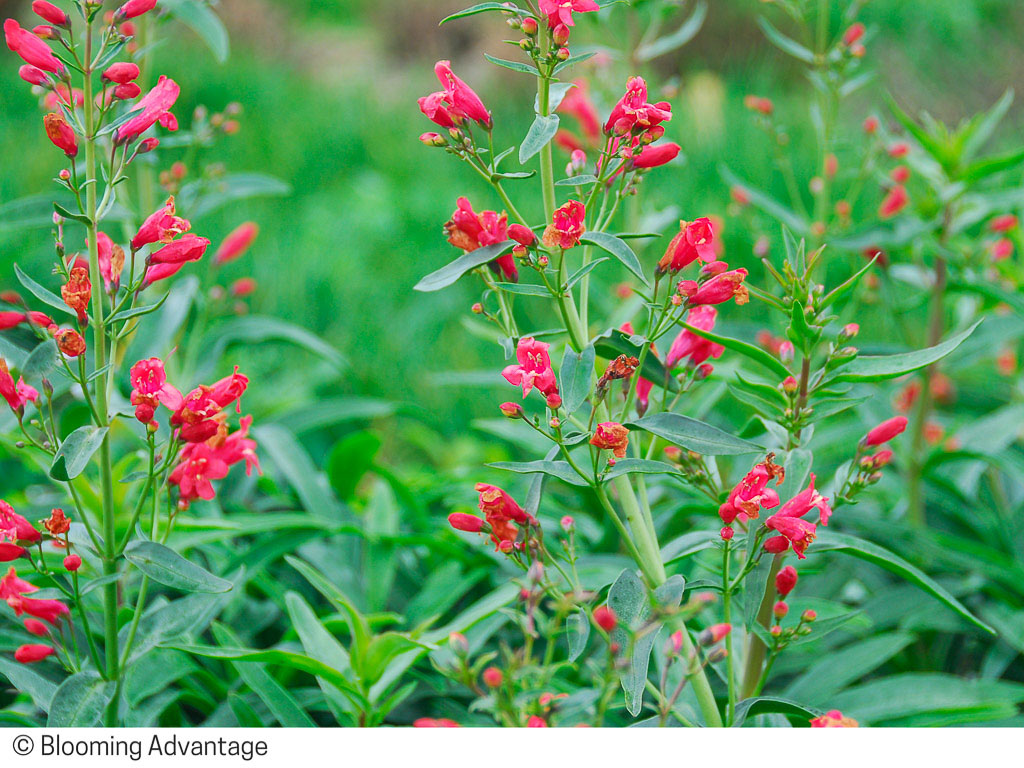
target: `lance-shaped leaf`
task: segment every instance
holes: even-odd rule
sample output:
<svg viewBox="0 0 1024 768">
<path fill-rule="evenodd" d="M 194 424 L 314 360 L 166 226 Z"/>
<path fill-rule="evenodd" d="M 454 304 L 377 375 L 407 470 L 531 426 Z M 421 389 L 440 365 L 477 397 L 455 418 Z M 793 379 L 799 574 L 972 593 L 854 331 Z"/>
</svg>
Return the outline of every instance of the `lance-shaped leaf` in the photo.
<svg viewBox="0 0 1024 768">
<path fill-rule="evenodd" d="M 762 452 L 763 447 L 739 438 L 707 423 L 675 413 L 662 412 L 647 416 L 627 424 L 627 426 L 644 430 L 702 455 L 739 455 Z"/>
<path fill-rule="evenodd" d="M 124 557 L 155 581 L 173 588 L 188 592 L 220 593 L 231 590 L 233 586 L 231 582 L 216 576 L 161 544 L 152 541 L 136 540 L 129 544 L 124 551 Z"/>
<path fill-rule="evenodd" d="M 531 462 L 497 462 L 486 465 L 490 467 L 522 474 L 528 474 L 541 473 L 555 477 L 569 484 L 577 486 L 586 486 L 590 483 L 575 471 L 569 463 L 565 461 L 536 460 Z"/>
<path fill-rule="evenodd" d="M 505 13 L 512 12 L 522 15 L 528 16 L 532 18 L 536 18 L 531 12 L 521 9 L 510 3 L 504 2 L 484 2 L 449 15 L 439 22 L 439 26 L 454 20 L 490 11 L 497 11 Z"/>
<path fill-rule="evenodd" d="M 630 272 L 641 280 L 646 285 L 650 285 L 643 272 L 642 266 L 636 254 L 625 241 L 609 233 L 594 231 L 587 231 L 581 237 L 581 242 L 593 245 L 608 253 L 622 263 Z"/>
<path fill-rule="evenodd" d="M 87 465 L 92 456 L 100 447 L 108 431 L 108 427 L 83 426 L 71 433 L 63 442 L 55 455 L 49 471 L 51 477 L 60 481 L 68 481 L 80 475 Z"/>
<path fill-rule="evenodd" d="M 783 378 L 790 375 L 789 369 L 779 360 L 765 350 L 745 342 L 698 328 L 682 320 L 677 320 L 678 324 L 695 334 L 732 350 L 762 365 Z"/>
<path fill-rule="evenodd" d="M 570 348 L 566 349 L 559 372 L 559 380 L 563 406 L 568 414 L 574 413 L 582 404 L 589 393 L 595 365 L 596 353 L 593 345 L 588 345 L 579 354 Z"/>
<path fill-rule="evenodd" d="M 423 278 L 414 286 L 414 290 L 425 292 L 431 292 L 439 290 L 453 284 L 466 273 L 506 254 L 516 245 L 515 241 L 509 240 L 504 242 L 482 247 L 467 253 Z"/>
<path fill-rule="evenodd" d="M 559 124 L 559 115 L 537 115 L 519 149 L 519 163 L 524 163 L 543 149 L 551 140 L 557 132 Z"/>
</svg>

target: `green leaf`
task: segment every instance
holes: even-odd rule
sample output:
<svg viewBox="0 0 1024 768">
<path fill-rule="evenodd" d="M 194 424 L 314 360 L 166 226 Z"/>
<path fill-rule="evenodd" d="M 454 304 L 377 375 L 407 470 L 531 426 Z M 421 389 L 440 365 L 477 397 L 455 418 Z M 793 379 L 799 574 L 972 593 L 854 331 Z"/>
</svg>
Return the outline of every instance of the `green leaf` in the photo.
<svg viewBox="0 0 1024 768">
<path fill-rule="evenodd" d="M 83 214 L 73 212 L 54 202 L 53 205 L 55 212 L 63 218 L 73 220 L 87 226 L 91 226 L 91 219 L 87 216 Z"/>
<path fill-rule="evenodd" d="M 581 236 L 581 242 L 593 245 L 608 253 L 622 263 L 630 272 L 641 280 L 645 285 L 649 284 L 639 260 L 632 248 L 623 240 L 613 235 L 604 232 L 588 231 Z"/>
<path fill-rule="evenodd" d="M 964 136 L 964 141 L 962 150 L 963 158 L 968 160 L 976 154 L 992 135 L 998 125 L 1006 114 L 1014 99 L 1014 90 L 1009 87 L 988 111 L 980 113 L 973 118 L 969 127 Z"/>
<path fill-rule="evenodd" d="M 519 8 L 509 3 L 499 2 L 485 2 L 465 9 L 452 14 L 446 17 L 439 22 L 439 26 L 454 20 L 490 11 L 509 12 L 514 12 L 520 15 L 536 18 L 531 12 Z"/>
<path fill-rule="evenodd" d="M 595 183 L 599 180 L 594 176 L 590 174 L 584 174 L 559 180 L 555 182 L 555 186 L 582 186 Z"/>
<path fill-rule="evenodd" d="M 973 162 L 959 174 L 959 178 L 969 181 L 976 181 L 1013 168 L 1024 162 L 1024 148 L 1005 154 L 986 158 Z"/>
<path fill-rule="evenodd" d="M 229 203 L 259 197 L 284 196 L 291 193 L 291 187 L 286 183 L 270 175 L 258 173 L 239 173 L 225 175 L 212 180 L 202 179 L 186 184 L 177 197 L 180 210 L 187 212 L 192 219 L 198 218 L 220 208 Z"/>
<path fill-rule="evenodd" d="M 570 291 L 581 279 L 592 271 L 602 263 L 609 260 L 609 257 L 603 256 L 584 265 L 570 276 L 563 287 L 563 291 Z"/>
<path fill-rule="evenodd" d="M 707 531 L 691 531 L 676 538 L 664 546 L 661 551 L 662 560 L 666 566 L 688 556 L 704 550 L 716 545 L 718 540 L 717 535 Z"/>
<path fill-rule="evenodd" d="M 576 612 L 569 615 L 566 621 L 566 633 L 569 652 L 568 661 L 573 662 L 582 655 L 586 647 L 590 635 L 591 627 L 587 613 L 580 607 Z"/>
<path fill-rule="evenodd" d="M 848 685 L 881 666 L 915 640 L 914 635 L 903 632 L 893 632 L 869 638 L 828 654 L 814 662 L 785 689 L 785 696 L 827 707 L 832 697 Z"/>
<path fill-rule="evenodd" d="M 551 298 L 551 293 L 546 286 L 526 283 L 519 283 L 497 282 L 494 286 L 499 289 L 513 294 L 534 296 L 547 298 Z"/>
<path fill-rule="evenodd" d="M 15 689 L 29 696 L 36 707 L 44 712 L 48 710 L 57 688 L 56 684 L 42 675 L 31 666 L 19 663 L 3 655 L 0 659 L 0 674 L 8 680 Z"/>
<path fill-rule="evenodd" d="M 853 290 L 859 282 L 862 277 L 869 271 L 876 262 L 879 257 L 879 253 L 876 253 L 865 266 L 859 270 L 854 275 L 831 291 L 822 299 L 819 308 L 823 310 Z"/>
<path fill-rule="evenodd" d="M 724 164 L 719 164 L 719 171 L 720 175 L 728 185 L 742 187 L 753 205 L 771 215 L 790 229 L 802 235 L 807 235 L 809 231 L 809 225 L 803 218 L 786 205 L 780 202 L 765 192 L 752 186 L 737 175 Z"/>
<path fill-rule="evenodd" d="M 790 718 L 792 724 L 801 727 L 810 727 L 810 720 L 821 715 L 821 711 L 810 709 L 794 701 L 776 697 L 765 696 L 745 699 L 737 703 L 732 727 L 741 727 L 747 718 L 763 714 L 782 714 Z"/>
<path fill-rule="evenodd" d="M 307 655 L 344 675 L 351 668 L 348 652 L 323 625 L 307 602 L 296 592 L 288 592 L 285 596 L 285 602 L 290 620 Z M 346 697 L 346 692 L 338 690 L 322 677 L 318 676 L 317 680 L 329 703 L 340 712 L 348 712 L 358 708 L 359 702 Z"/>
<path fill-rule="evenodd" d="M 162 0 L 161 6 L 181 22 L 193 30 L 207 45 L 214 54 L 218 62 L 223 63 L 227 60 L 229 53 L 229 42 L 227 30 L 219 17 L 208 5 L 197 0 Z"/>
<path fill-rule="evenodd" d="M 30 381 L 36 380 L 49 375 L 57 366 L 59 354 L 54 340 L 50 338 L 38 344 L 25 361 L 20 372 L 23 377 Z"/>
<path fill-rule="evenodd" d="M 72 432 L 63 442 L 55 455 L 49 471 L 50 476 L 59 481 L 69 481 L 82 473 L 93 455 L 100 447 L 108 431 L 107 427 L 101 428 L 89 425 L 81 427 Z"/>
<path fill-rule="evenodd" d="M 577 353 L 572 348 L 567 348 L 563 357 L 559 373 L 559 381 L 561 390 L 562 404 L 567 414 L 572 414 L 582 405 L 590 391 L 596 357 L 595 347 L 591 344 L 584 348 L 583 352 Z"/>
<path fill-rule="evenodd" d="M 465 254 L 441 268 L 429 274 L 423 278 L 414 286 L 414 290 L 422 292 L 431 292 L 439 290 L 453 284 L 466 273 L 506 254 L 516 245 L 515 241 L 509 240 L 504 242 L 482 247 Z"/>
<path fill-rule="evenodd" d="M 299 571 L 306 580 L 346 616 L 353 642 L 349 650 L 354 665 L 363 654 L 370 641 L 370 629 L 367 620 L 357 609 L 351 599 L 332 583 L 318 570 L 303 560 L 290 556 L 286 556 L 286 561 L 294 568 Z"/>
<path fill-rule="evenodd" d="M 201 567 L 187 560 L 166 546 L 153 541 L 135 540 L 125 548 L 124 557 L 151 578 L 161 584 L 186 592 L 219 593 L 231 590 L 233 586 L 231 582 L 213 575 Z"/>
<path fill-rule="evenodd" d="M 524 163 L 535 155 L 550 142 L 557 132 L 560 120 L 558 115 L 541 115 L 537 114 L 519 149 L 519 163 Z"/>
<path fill-rule="evenodd" d="M 642 350 L 641 346 L 633 342 L 633 336 L 618 329 L 610 329 L 594 339 L 595 348 L 598 354 L 608 359 L 613 359 L 622 354 L 639 358 Z M 673 392 L 679 392 L 679 383 L 665 368 L 662 362 L 652 353 L 647 354 L 641 373 L 644 377 L 659 386 L 664 386 Z"/>
<path fill-rule="evenodd" d="M 779 31 L 764 16 L 758 17 L 758 23 L 768 39 L 782 51 L 806 63 L 811 64 L 815 63 L 815 56 L 812 51 Z"/>
<path fill-rule="evenodd" d="M 791 322 L 787 330 L 790 340 L 799 345 L 801 349 L 808 349 L 816 342 L 821 333 L 820 329 L 814 331 L 808 324 L 803 304 L 799 301 L 794 301 L 791 313 Z"/>
<path fill-rule="evenodd" d="M 262 664 L 254 663 L 231 664 L 240 677 L 264 703 L 282 727 L 315 727 L 315 723 L 291 694 L 267 672 Z M 219 644 L 227 647 L 219 650 L 229 651 L 239 646 L 239 639 L 236 634 L 222 624 L 214 624 L 212 629 L 214 637 Z M 216 658 L 235 659 L 253 662 L 258 660 L 250 657 L 225 655 Z M 282 662 L 290 666 L 291 659 L 286 659 Z"/>
<path fill-rule="evenodd" d="M 933 347 L 906 353 L 884 356 L 859 356 L 839 369 L 835 374 L 827 379 L 830 383 L 840 381 L 878 381 L 893 378 L 928 366 L 952 353 L 971 335 L 984 319 L 977 321 L 968 329 Z"/>
<path fill-rule="evenodd" d="M 988 633 L 995 634 L 993 628 L 977 617 L 944 588 L 918 569 L 895 554 L 873 543 L 851 535 L 827 530 L 819 527 L 817 539 L 813 545 L 816 551 L 842 551 L 853 556 L 879 566 L 897 575 L 931 595 L 971 623 Z"/>
<path fill-rule="evenodd" d="M 338 523 L 342 515 L 340 505 L 320 481 L 322 476 L 303 447 L 284 426 L 275 424 L 264 424 L 254 429 L 254 435 L 262 451 L 270 457 L 273 463 L 285 477 L 294 490 L 304 508 L 311 514 L 328 523 Z"/>
<path fill-rule="evenodd" d="M 496 65 L 517 72 L 529 74 L 536 76 L 540 75 L 539 71 L 534 66 L 521 62 L 497 58 L 485 53 L 484 56 L 487 60 Z"/>
<path fill-rule="evenodd" d="M 704 23 L 707 14 L 708 6 L 706 0 L 699 0 L 693 11 L 677 30 L 650 43 L 640 45 L 636 50 L 634 55 L 637 60 L 642 62 L 649 61 L 679 48 L 692 40 Z"/>
<path fill-rule="evenodd" d="M 552 74 L 556 74 L 569 67 L 587 60 L 596 55 L 597 51 L 592 51 L 572 56 L 556 65 L 552 71 Z"/>
<path fill-rule="evenodd" d="M 635 458 L 616 459 L 616 464 L 608 472 L 603 475 L 604 480 L 610 480 L 623 475 L 632 474 L 680 474 L 679 468 L 674 465 L 660 461 Z"/>
<path fill-rule="evenodd" d="M 768 352 L 760 348 L 745 342 L 698 328 L 680 320 L 676 323 L 697 335 L 721 345 L 746 357 L 760 364 L 783 378 L 790 375 L 789 369 L 780 361 Z"/>
<path fill-rule="evenodd" d="M 57 309 L 66 314 L 74 316 L 75 314 L 61 298 L 42 286 L 22 271 L 18 265 L 14 264 L 14 271 L 17 278 L 22 285 L 39 300 L 51 307 Z"/>
<path fill-rule="evenodd" d="M 108 324 L 118 322 L 132 318 L 149 314 L 159 309 L 171 294 L 168 293 L 163 295 L 156 303 L 144 306 L 125 309 L 118 312 L 104 319 Z"/>
<path fill-rule="evenodd" d="M 346 436 L 335 444 L 328 455 L 326 466 L 327 476 L 332 487 L 340 499 L 347 501 L 355 494 L 359 482 L 374 465 L 376 455 L 381 446 L 381 439 L 373 433 L 365 431 L 358 431 Z"/>
<path fill-rule="evenodd" d="M 583 487 L 589 484 L 586 479 L 582 478 L 566 461 L 554 461 L 536 460 L 529 462 L 500 462 L 490 463 L 486 465 L 492 468 L 504 470 L 522 474 L 528 474 L 541 473 L 555 477 L 571 485 Z"/>
<path fill-rule="evenodd" d="M 736 437 L 709 424 L 673 412 L 661 412 L 644 417 L 628 424 L 627 426 L 644 430 L 702 455 L 739 455 L 763 452 L 763 447 Z"/>
<path fill-rule="evenodd" d="M 49 708 L 47 727 L 92 727 L 98 725 L 107 706 L 114 694 L 114 683 L 103 680 L 96 672 L 79 672 L 67 678 L 57 689 Z"/>
</svg>

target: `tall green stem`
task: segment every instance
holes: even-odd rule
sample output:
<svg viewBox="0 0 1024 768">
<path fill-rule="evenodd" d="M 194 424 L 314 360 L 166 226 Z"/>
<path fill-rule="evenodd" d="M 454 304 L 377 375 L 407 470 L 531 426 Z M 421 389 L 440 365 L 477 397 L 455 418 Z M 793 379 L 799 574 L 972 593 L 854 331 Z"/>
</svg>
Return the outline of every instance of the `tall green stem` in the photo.
<svg viewBox="0 0 1024 768">
<path fill-rule="evenodd" d="M 743 699 L 751 696 L 756 689 L 762 676 L 762 669 L 766 654 L 766 645 L 752 632 L 748 637 L 748 648 L 741 692 Z M 763 596 L 757 614 L 756 621 L 762 626 L 767 628 L 771 619 L 773 605 L 776 597 L 775 578 L 781 568 L 784 554 L 776 554 L 773 558 L 767 577 Z"/>
</svg>

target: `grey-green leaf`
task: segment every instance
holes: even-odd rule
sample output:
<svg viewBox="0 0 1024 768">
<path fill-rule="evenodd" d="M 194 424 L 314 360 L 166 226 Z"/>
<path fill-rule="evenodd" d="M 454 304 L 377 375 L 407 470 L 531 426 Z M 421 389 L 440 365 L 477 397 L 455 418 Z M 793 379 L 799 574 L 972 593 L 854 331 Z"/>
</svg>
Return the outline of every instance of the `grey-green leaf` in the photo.
<svg viewBox="0 0 1024 768">
<path fill-rule="evenodd" d="M 560 369 L 559 377 L 563 407 L 570 416 L 582 405 L 590 391 L 596 356 L 594 345 L 589 345 L 578 354 L 570 348 L 566 350 Z"/>
<path fill-rule="evenodd" d="M 646 285 L 650 285 L 644 274 L 641 263 L 632 248 L 623 240 L 609 233 L 594 231 L 586 231 L 581 238 L 581 242 L 594 245 L 608 253 L 621 262 L 628 270 L 642 281 Z"/>
<path fill-rule="evenodd" d="M 509 240 L 504 242 L 483 247 L 467 253 L 423 278 L 414 286 L 414 290 L 425 292 L 431 292 L 439 290 L 453 284 L 465 274 L 511 251 L 516 244 L 513 240 Z"/>
<path fill-rule="evenodd" d="M 642 429 L 702 455 L 739 455 L 762 452 L 764 447 L 736 437 L 714 426 L 676 413 L 663 412 L 646 416 L 628 424 L 630 427 Z"/>
<path fill-rule="evenodd" d="M 125 558 L 135 565 L 144 573 L 154 580 L 164 585 L 187 592 L 219 593 L 229 591 L 233 586 L 231 582 L 214 575 L 163 545 L 153 541 L 137 540 L 130 543 L 124 551 Z"/>
<path fill-rule="evenodd" d="M 519 163 L 524 163 L 538 153 L 542 148 L 548 144 L 557 132 L 559 124 L 559 115 L 537 115 L 519 149 Z"/>
<path fill-rule="evenodd" d="M 894 378 L 930 365 L 952 353 L 976 330 L 984 318 L 977 321 L 968 329 L 932 347 L 911 352 L 884 356 L 859 356 L 838 370 L 836 374 L 829 379 L 830 382 L 843 381 L 876 381 Z"/>
<path fill-rule="evenodd" d="M 108 427 L 83 426 L 72 432 L 63 442 L 55 455 L 49 471 L 50 476 L 59 481 L 69 481 L 82 473 L 93 455 L 100 447 L 108 431 Z"/>
</svg>

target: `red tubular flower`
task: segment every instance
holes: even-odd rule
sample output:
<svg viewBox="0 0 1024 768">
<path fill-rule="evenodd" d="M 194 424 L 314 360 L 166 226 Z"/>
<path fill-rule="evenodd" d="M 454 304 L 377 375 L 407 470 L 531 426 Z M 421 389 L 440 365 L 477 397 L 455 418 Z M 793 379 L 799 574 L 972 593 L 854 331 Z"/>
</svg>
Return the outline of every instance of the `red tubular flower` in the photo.
<svg viewBox="0 0 1024 768">
<path fill-rule="evenodd" d="M 574 26 L 573 13 L 593 12 L 600 10 L 600 6 L 593 0 L 540 0 L 539 7 L 540 12 L 546 15 L 549 27 L 553 29 L 560 24 L 570 27 Z"/>
<path fill-rule="evenodd" d="M 189 444 L 183 451 L 179 463 L 168 478 L 168 483 L 178 486 L 181 499 L 186 502 L 199 498 L 210 500 L 216 496 L 211 481 L 221 479 L 227 476 L 229 469 L 228 464 L 220 458 L 203 442 Z"/>
<path fill-rule="evenodd" d="M 588 94 L 589 89 L 588 84 L 584 79 L 573 81 L 575 87 L 569 89 L 556 111 L 575 117 L 589 143 L 596 146 L 600 140 L 602 131 L 599 114 Z"/>
<path fill-rule="evenodd" d="M 765 461 L 756 465 L 752 469 L 731 491 L 726 501 L 719 507 L 719 514 L 725 524 L 730 525 L 739 517 L 742 521 L 759 518 L 760 509 L 771 509 L 778 505 L 780 501 L 777 492 L 767 486 L 774 479 L 777 486 L 783 482 L 785 473 L 783 468 L 773 463 L 771 454 Z"/>
<path fill-rule="evenodd" d="M 239 414 L 241 410 L 240 398 L 245 391 L 249 382 L 248 377 L 238 372 L 239 367 L 235 366 L 233 373 L 214 383 L 210 388 L 210 396 L 221 409 L 239 400 L 236 410 Z"/>
<path fill-rule="evenodd" d="M 244 298 L 253 294 L 257 288 L 257 284 L 256 280 L 250 277 L 244 277 L 233 282 L 229 288 L 229 294 L 235 298 Z"/>
<path fill-rule="evenodd" d="M 446 718 L 434 719 L 436 718 L 418 718 L 413 723 L 413 727 L 420 728 L 447 728 L 462 727 L 456 722 Z"/>
<path fill-rule="evenodd" d="M 747 270 L 741 268 L 721 273 L 699 286 L 694 281 L 680 281 L 679 286 L 680 293 L 686 297 L 689 306 L 721 304 L 735 298 L 737 306 L 745 304 L 749 301 L 749 294 L 743 283 L 747 275 Z"/>
<path fill-rule="evenodd" d="M 665 102 L 654 104 L 647 102 L 648 92 L 646 82 L 640 77 L 633 77 L 628 80 L 626 92 L 612 110 L 603 130 L 609 134 L 622 135 L 635 131 L 642 131 L 671 119 L 671 106 Z"/>
<path fill-rule="evenodd" d="M 113 64 L 103 71 L 102 76 L 103 80 L 120 84 L 127 84 L 137 79 L 140 73 L 140 69 L 136 64 L 128 62 L 119 62 Z"/>
<path fill-rule="evenodd" d="M 26 319 L 26 315 L 22 312 L 12 311 L 0 311 L 0 331 L 14 328 L 21 324 Z"/>
<path fill-rule="evenodd" d="M 128 83 L 124 84 L 118 85 L 113 89 L 113 97 L 117 99 L 126 100 L 130 100 L 138 97 L 141 93 L 141 89 L 139 85 L 135 83 Z"/>
<path fill-rule="evenodd" d="M 117 143 L 122 144 L 133 141 L 156 123 L 172 131 L 177 130 L 177 120 L 169 111 L 176 101 L 180 91 L 178 84 L 165 76 L 160 76 L 157 84 L 133 106 L 133 111 L 141 109 L 143 111 L 120 126 L 117 133 Z"/>
<path fill-rule="evenodd" d="M 848 728 L 859 727 L 858 722 L 852 718 L 844 717 L 840 710 L 832 710 L 822 716 L 810 720 L 811 728 Z"/>
<path fill-rule="evenodd" d="M 698 642 L 703 646 L 708 646 L 713 645 L 719 642 L 731 633 L 731 624 L 725 623 L 719 623 L 711 626 L 701 631 L 698 637 Z"/>
<path fill-rule="evenodd" d="M 62 114 L 57 112 L 44 115 L 44 125 L 47 136 L 53 144 L 63 151 L 69 159 L 76 157 L 78 152 L 77 139 L 73 129 Z"/>
<path fill-rule="evenodd" d="M 600 606 L 594 610 L 593 615 L 595 622 L 602 629 L 606 632 L 610 632 L 615 629 L 618 623 L 618 619 L 613 609 L 608 606 Z"/>
<path fill-rule="evenodd" d="M 25 630 L 30 634 L 39 637 L 48 636 L 50 631 L 46 624 L 35 619 L 26 619 L 24 623 Z"/>
<path fill-rule="evenodd" d="M 546 397 L 558 394 L 557 381 L 552 367 L 548 350 L 550 345 L 530 337 L 520 338 L 516 353 L 518 364 L 507 366 L 501 373 L 510 384 L 522 386 L 524 399 L 535 386 Z"/>
<path fill-rule="evenodd" d="M 66 27 L 70 26 L 70 20 L 67 14 L 57 6 L 45 0 L 34 0 L 32 7 L 33 12 L 49 23 L 58 26 Z"/>
<path fill-rule="evenodd" d="M 450 66 L 450 61 L 443 60 L 436 63 L 434 70 L 444 89 L 444 100 L 456 115 L 474 120 L 488 128 L 492 125 L 491 115 L 477 94 L 463 81 L 455 75 Z"/>
<path fill-rule="evenodd" d="M 509 239 L 507 220 L 507 214 L 498 214 L 493 211 L 484 211 L 478 214 L 474 212 L 471 204 L 465 196 L 457 199 L 457 207 L 450 219 L 443 227 L 449 243 L 467 252 L 472 251 L 484 246 L 500 243 Z M 512 254 L 505 254 L 487 265 L 496 274 L 502 275 L 508 280 L 515 283 L 518 279 L 518 269 Z"/>
<path fill-rule="evenodd" d="M 1014 229 L 1018 226 L 1018 216 L 1011 214 L 1005 214 L 994 217 L 990 220 L 988 225 L 989 231 L 1000 233 L 1010 231 Z"/>
<path fill-rule="evenodd" d="M 185 262 L 173 264 L 160 264 L 154 265 L 148 268 L 145 274 L 142 285 L 143 289 L 154 283 L 168 278 L 172 276 L 183 267 Z"/>
<path fill-rule="evenodd" d="M 0 579 L 0 600 L 5 601 L 12 597 L 17 597 L 39 591 L 36 587 L 30 583 L 23 580 L 18 577 L 14 567 L 10 567 L 6 575 Z"/>
<path fill-rule="evenodd" d="M 909 204 L 909 198 L 906 189 L 902 184 L 897 184 L 891 188 L 882 202 L 879 208 L 878 215 L 883 219 L 892 217 L 901 211 Z"/>
<path fill-rule="evenodd" d="M 798 579 L 798 572 L 793 566 L 787 565 L 780 570 L 776 576 L 775 583 L 776 590 L 782 597 L 786 597 L 796 586 Z"/>
<path fill-rule="evenodd" d="M 826 527 L 832 511 L 828 499 L 815 490 L 815 475 L 811 472 L 809 486 L 785 503 L 773 517 L 802 517 L 815 508 L 819 513 L 819 522 Z"/>
<path fill-rule="evenodd" d="M 181 238 L 166 245 L 151 255 L 149 260 L 151 264 L 180 264 L 199 260 L 210 243 L 209 239 L 190 234 L 186 234 Z"/>
<path fill-rule="evenodd" d="M 25 597 L 21 594 L 8 596 L 7 602 L 18 617 L 25 614 L 47 622 L 55 626 L 59 623 L 61 617 L 70 614 L 68 607 L 59 600 L 47 599 L 37 599 Z"/>
<path fill-rule="evenodd" d="M 427 118 L 439 126 L 445 128 L 454 128 L 461 117 L 453 112 L 445 101 L 446 92 L 440 91 L 418 99 L 418 104 L 421 111 Z"/>
<path fill-rule="evenodd" d="M 161 208 L 148 216 L 131 241 L 131 248 L 136 251 L 148 244 L 159 243 L 169 243 L 177 236 L 186 232 L 190 229 L 190 222 L 175 215 L 175 204 L 174 197 L 170 196 Z"/>
<path fill-rule="evenodd" d="M 28 30 L 21 27 L 15 19 L 7 19 L 4 23 L 5 40 L 9 49 L 17 54 L 28 64 L 41 70 L 63 76 L 66 70 L 63 63 L 54 55 L 49 46 Z"/>
<path fill-rule="evenodd" d="M 514 224 L 508 227 L 508 237 L 514 240 L 521 245 L 525 247 L 531 247 L 537 240 L 535 233 L 527 226 L 519 224 Z"/>
<path fill-rule="evenodd" d="M 681 150 L 680 145 L 671 142 L 665 144 L 648 146 L 643 148 L 638 156 L 633 159 L 633 166 L 636 168 L 654 168 L 665 164 L 675 159 Z"/>
<path fill-rule="evenodd" d="M 545 245 L 550 248 L 557 246 L 564 249 L 570 248 L 579 244 L 581 236 L 585 233 L 585 207 L 583 203 L 575 200 L 570 200 L 554 211 L 552 223 L 545 230 L 542 238 Z"/>
<path fill-rule="evenodd" d="M 906 417 L 900 416 L 895 416 L 881 423 L 869 431 L 862 440 L 862 444 L 866 446 L 877 446 L 890 440 L 902 433 L 906 428 L 908 421 Z"/>
<path fill-rule="evenodd" d="M 39 392 L 25 383 L 23 378 L 19 378 L 16 384 L 10 373 L 5 360 L 0 357 L 0 397 L 4 398 L 13 410 L 18 411 L 29 402 L 38 402 Z"/>
<path fill-rule="evenodd" d="M 698 366 L 709 358 L 719 359 L 724 352 L 724 347 L 700 336 L 688 329 L 684 328 L 672 343 L 665 361 L 666 367 L 670 369 L 677 365 L 680 361 L 686 360 L 688 366 Z M 718 311 L 713 306 L 699 306 L 691 309 L 686 320 L 691 325 L 704 331 L 711 331 L 714 327 Z"/>
<path fill-rule="evenodd" d="M 49 646 L 35 644 L 37 645 L 21 645 L 15 652 L 15 660 L 20 663 L 26 664 L 39 662 L 56 653 L 55 649 Z"/>
<path fill-rule="evenodd" d="M 4 533 L 0 531 L 0 562 L 12 562 L 26 555 L 27 551 L 26 549 L 9 541 L 4 541 Z"/>
<path fill-rule="evenodd" d="M 657 267 L 659 273 L 677 272 L 694 261 L 709 263 L 715 261 L 714 232 L 711 221 L 705 216 L 690 222 L 680 221 L 680 231 L 673 237 Z"/>
<path fill-rule="evenodd" d="M 259 231 L 258 225 L 253 222 L 245 222 L 238 227 L 229 234 L 215 253 L 214 263 L 219 265 L 233 261 L 243 255 L 256 239 Z"/>
<path fill-rule="evenodd" d="M 478 483 L 475 488 L 479 495 L 478 507 L 484 514 L 488 523 L 497 520 L 511 520 L 523 524 L 536 522 L 518 505 L 512 497 L 503 490 L 493 485 Z"/>
<path fill-rule="evenodd" d="M 142 424 L 148 424 L 153 418 L 156 409 L 161 401 L 179 403 L 182 399 L 180 394 L 166 382 L 166 377 L 163 361 L 156 357 L 139 361 L 131 367 L 129 374 L 131 384 L 133 388 L 130 399 L 132 404 L 136 406 L 136 417 Z"/>
<path fill-rule="evenodd" d="M 77 267 L 71 270 L 68 282 L 61 287 L 61 296 L 66 304 L 77 313 L 79 323 L 84 323 L 87 318 L 87 312 L 91 294 L 91 284 L 87 269 Z"/>
<path fill-rule="evenodd" d="M 448 516 L 448 523 L 455 529 L 467 532 L 476 533 L 481 532 L 486 524 L 484 520 L 474 515 L 463 513 L 454 513 Z"/>
<path fill-rule="evenodd" d="M 606 422 L 598 424 L 589 444 L 604 450 L 612 450 L 614 455 L 618 458 L 625 458 L 628 446 L 628 428 L 616 422 Z"/>
<path fill-rule="evenodd" d="M 27 64 L 21 66 L 18 71 L 19 77 L 29 83 L 33 85 L 45 86 L 49 84 L 49 79 L 44 71 L 36 67 Z"/>
<path fill-rule="evenodd" d="M 791 543 L 798 557 L 802 559 L 806 557 L 805 552 L 808 546 L 814 541 L 816 534 L 816 524 L 800 518 L 781 516 L 777 513 L 766 520 L 766 526 L 780 534 L 765 541 L 765 547 L 768 551 L 777 553 L 784 552 Z"/>
<path fill-rule="evenodd" d="M 125 258 L 123 249 L 112 241 L 108 235 L 102 232 L 97 232 L 97 248 L 100 271 L 104 281 L 105 287 L 108 291 L 112 284 L 118 284 L 123 269 Z M 85 241 L 87 248 L 90 244 L 87 237 Z M 87 267 L 87 264 L 83 262 L 80 266 Z"/>
<path fill-rule="evenodd" d="M 844 33 L 842 40 L 844 46 L 849 47 L 860 41 L 865 33 L 865 24 L 858 22 L 850 26 Z"/>
<path fill-rule="evenodd" d="M 123 20 L 137 17 L 146 13 L 154 8 L 157 4 L 157 0 L 129 0 L 116 11 L 114 16 L 115 20 L 119 22 Z"/>
</svg>

